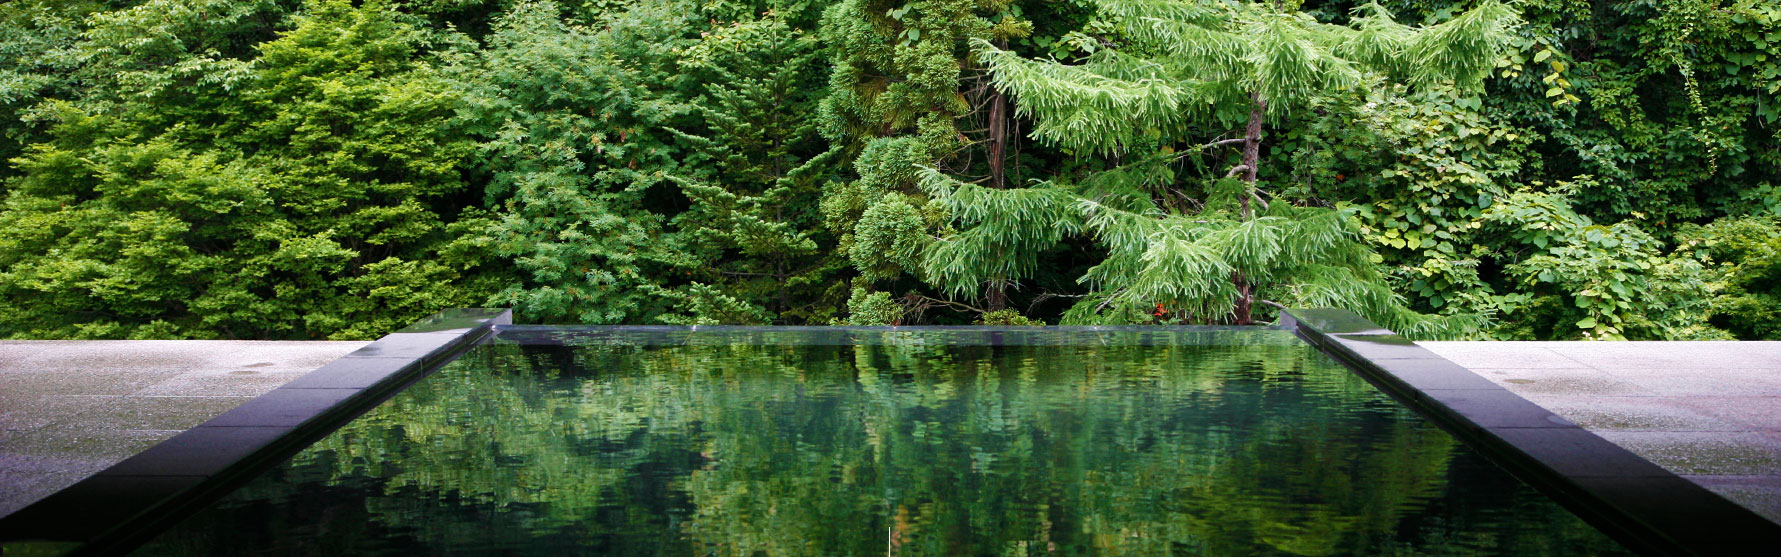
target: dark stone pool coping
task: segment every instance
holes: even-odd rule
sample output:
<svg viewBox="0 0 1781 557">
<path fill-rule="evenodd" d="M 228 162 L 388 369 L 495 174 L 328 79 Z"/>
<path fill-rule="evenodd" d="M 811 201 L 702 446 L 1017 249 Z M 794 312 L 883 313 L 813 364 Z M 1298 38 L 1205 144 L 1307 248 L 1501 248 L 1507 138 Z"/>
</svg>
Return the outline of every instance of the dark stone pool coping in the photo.
<svg viewBox="0 0 1781 557">
<path fill-rule="evenodd" d="M 101 555 L 125 552 L 194 509 L 230 491 L 268 466 L 281 461 L 371 408 L 409 383 L 490 337 L 495 326 L 512 323 L 511 310 L 474 308 L 444 311 L 384 337 L 284 385 L 152 447 L 70 487 L 0 519 L 0 542 L 43 541 L 83 544 L 76 553 Z"/>
<path fill-rule="evenodd" d="M 1333 309 L 1289 309 L 1280 323 L 1294 327 L 1300 336 L 1352 368 L 1374 384 L 1458 436 L 1499 465 L 1550 496 L 1631 549 L 1647 554 L 1682 555 L 1769 555 L 1781 542 L 1781 526 L 1598 436 L 1350 311 Z"/>
<path fill-rule="evenodd" d="M 926 326 L 907 327 L 865 326 L 723 326 L 545 325 L 503 325 L 496 328 L 491 344 L 665 346 L 742 344 L 800 346 L 852 346 L 899 344 L 911 341 L 950 346 L 1070 346 L 1086 344 L 1135 346 L 1194 345 L 1255 345 L 1258 340 L 1232 332 L 1253 332 L 1259 329 L 1281 330 L 1280 336 L 1262 342 L 1300 342 L 1286 335 L 1287 327 L 1229 326 Z"/>
</svg>

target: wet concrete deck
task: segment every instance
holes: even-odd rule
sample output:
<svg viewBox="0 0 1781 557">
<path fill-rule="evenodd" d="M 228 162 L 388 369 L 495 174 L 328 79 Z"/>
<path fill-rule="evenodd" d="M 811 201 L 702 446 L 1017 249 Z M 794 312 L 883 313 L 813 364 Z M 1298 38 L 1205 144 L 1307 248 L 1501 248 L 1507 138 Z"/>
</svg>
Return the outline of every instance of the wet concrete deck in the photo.
<svg viewBox="0 0 1781 557">
<path fill-rule="evenodd" d="M 0 341 L 0 516 L 4 516 L 292 380 L 367 344 L 361 342 L 191 341 Z"/>
<path fill-rule="evenodd" d="M 1781 524 L 1781 342 L 1420 342 L 1422 346 L 1644 458 L 1776 522 Z"/>
</svg>

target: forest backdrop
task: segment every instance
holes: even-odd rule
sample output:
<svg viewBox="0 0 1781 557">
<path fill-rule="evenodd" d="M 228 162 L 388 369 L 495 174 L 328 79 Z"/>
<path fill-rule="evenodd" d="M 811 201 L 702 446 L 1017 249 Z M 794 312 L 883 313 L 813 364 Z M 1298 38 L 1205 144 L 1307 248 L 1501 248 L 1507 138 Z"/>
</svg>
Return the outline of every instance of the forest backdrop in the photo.
<svg viewBox="0 0 1781 557">
<path fill-rule="evenodd" d="M 533 323 L 1034 324 L 1246 323 L 1271 320 L 1280 305 L 1340 305 L 1418 337 L 1521 339 L 1781 339 L 1781 7 L 1768 0 L 1265 2 L 1134 0 L 701 1 L 641 0 L 10 0 L 0 12 L 0 338 L 372 338 L 445 307 L 508 306 Z"/>
</svg>

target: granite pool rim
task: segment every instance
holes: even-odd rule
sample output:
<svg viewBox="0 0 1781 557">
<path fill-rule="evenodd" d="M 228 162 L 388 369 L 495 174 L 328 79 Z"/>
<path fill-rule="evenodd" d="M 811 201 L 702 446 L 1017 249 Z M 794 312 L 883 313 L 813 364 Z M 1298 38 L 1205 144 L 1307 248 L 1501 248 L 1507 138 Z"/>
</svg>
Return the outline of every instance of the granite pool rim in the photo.
<svg viewBox="0 0 1781 557">
<path fill-rule="evenodd" d="M 496 326 L 487 344 L 580 345 L 614 344 L 646 346 L 761 344 L 765 341 L 790 346 L 847 346 L 901 344 L 912 340 L 921 344 L 956 346 L 1070 346 L 1095 341 L 1102 345 L 1139 346 L 1178 345 L 1187 339 L 1203 345 L 1265 345 L 1230 333 L 1254 333 L 1258 331 L 1292 332 L 1290 327 L 1270 325 L 1246 326 L 787 326 L 645 326 L 623 325 L 503 325 Z M 1292 335 L 1283 334 L 1278 340 L 1288 340 Z M 1099 336 L 1106 333 L 1123 333 L 1118 335 Z M 1299 345 L 1300 338 L 1289 343 Z"/>
<path fill-rule="evenodd" d="M 1541 491 L 1629 548 L 1646 555 L 1753 555 L 1769 553 L 1781 540 L 1781 526 L 1657 465 L 1398 335 L 1347 310 L 1294 308 L 1283 311 L 1278 325 L 1294 329 L 1298 336 L 1350 368 L 1389 395 L 1433 421 L 1507 471 Z"/>
<path fill-rule="evenodd" d="M 72 554 L 105 555 L 126 552 L 198 507 L 234 490 L 238 485 L 297 452 L 490 337 L 496 325 L 512 323 L 511 309 L 465 308 L 442 311 L 377 340 L 315 370 L 0 519 L 0 544 L 31 542 L 64 545 Z"/>
</svg>

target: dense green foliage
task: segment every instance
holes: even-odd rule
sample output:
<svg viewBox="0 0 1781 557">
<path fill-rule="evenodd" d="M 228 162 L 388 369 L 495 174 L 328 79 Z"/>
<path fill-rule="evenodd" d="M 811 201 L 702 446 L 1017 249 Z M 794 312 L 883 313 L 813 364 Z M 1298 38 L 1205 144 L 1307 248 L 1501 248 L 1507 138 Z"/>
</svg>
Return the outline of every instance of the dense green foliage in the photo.
<svg viewBox="0 0 1781 557">
<path fill-rule="evenodd" d="M 481 303 L 491 282 L 478 270 L 488 257 L 475 235 L 489 220 L 462 200 L 467 186 L 457 166 L 471 145 L 436 123 L 452 115 L 459 101 L 439 80 L 416 66 L 430 44 L 422 31 L 375 2 L 355 9 L 343 1 L 318 3 L 284 22 L 292 27 L 273 38 L 268 26 L 282 10 L 271 2 L 154 2 L 90 17 L 84 39 L 61 54 L 85 60 L 72 74 L 85 91 L 75 100 L 48 98 L 20 112 L 42 132 L 15 156 L 0 225 L 0 326 L 16 335 L 63 337 L 371 337 L 439 308 Z M 272 38 L 233 54 L 218 49 L 256 35 Z"/>
<path fill-rule="evenodd" d="M 1766 0 L 1501 3 L 1476 0 L 1245 2 L 1218 0 L 687 0 L 663 2 L 507 0 L 12 0 L 0 10 L 0 338 L 369 338 L 445 306 L 515 306 L 525 321 L 588 323 L 1244 323 L 1269 319 L 1276 305 L 1339 305 L 1420 336 L 1562 339 L 1781 338 L 1774 262 L 1781 187 L 1781 8 Z"/>
</svg>

